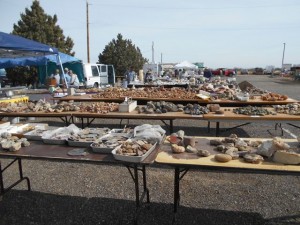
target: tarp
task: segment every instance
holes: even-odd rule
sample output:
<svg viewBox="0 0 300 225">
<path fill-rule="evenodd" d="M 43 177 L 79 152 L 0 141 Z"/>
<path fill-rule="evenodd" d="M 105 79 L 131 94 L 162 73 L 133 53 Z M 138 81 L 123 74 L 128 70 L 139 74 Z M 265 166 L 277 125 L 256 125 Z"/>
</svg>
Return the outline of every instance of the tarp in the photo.
<svg viewBox="0 0 300 225">
<path fill-rule="evenodd" d="M 187 61 L 183 61 L 180 63 L 175 65 L 174 68 L 179 69 L 198 69 L 198 66 L 195 65 Z"/>
<path fill-rule="evenodd" d="M 60 65 L 61 71 L 63 71 L 62 58 L 72 57 L 71 56 L 65 55 L 59 52 L 56 48 L 31 40 L 15 35 L 5 33 L 0 31 L 0 68 L 6 68 L 16 66 L 22 66 L 43 65 L 47 65 L 48 62 L 52 60 L 52 62 L 55 61 L 57 65 Z"/>
<path fill-rule="evenodd" d="M 12 58 L 29 57 L 34 57 L 44 55 L 54 54 L 58 54 L 58 50 L 57 49 L 47 45 L 15 35 L 5 33 L 0 31 L 0 58 Z"/>
<path fill-rule="evenodd" d="M 41 56 L 32 57 L 28 56 L 26 57 L 10 58 L 0 58 L 0 68 L 8 68 L 18 66 L 41 66 L 45 65 L 50 62 L 57 63 L 57 55 L 45 55 Z M 77 62 L 82 61 L 72 56 L 59 52 L 60 59 L 62 64 L 66 63 Z"/>
<path fill-rule="evenodd" d="M 57 67 L 56 62 L 50 62 L 45 65 L 38 66 L 38 71 L 39 81 L 41 84 L 42 85 L 46 83 L 46 79 L 52 74 L 54 73 L 58 66 Z M 70 61 L 68 62 L 64 62 L 63 64 L 63 68 L 68 68 L 68 69 L 73 71 L 76 75 L 77 73 L 80 82 L 84 82 L 83 66 L 81 61 Z"/>
</svg>

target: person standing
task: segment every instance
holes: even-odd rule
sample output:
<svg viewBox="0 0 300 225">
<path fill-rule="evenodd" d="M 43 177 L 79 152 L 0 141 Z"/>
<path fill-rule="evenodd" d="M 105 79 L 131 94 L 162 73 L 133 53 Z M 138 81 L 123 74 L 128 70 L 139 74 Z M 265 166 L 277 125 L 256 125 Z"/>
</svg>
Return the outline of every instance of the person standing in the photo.
<svg viewBox="0 0 300 225">
<path fill-rule="evenodd" d="M 69 69 L 68 68 L 64 68 L 64 77 L 62 77 L 63 81 L 62 83 L 64 83 L 65 80 L 67 84 L 69 84 L 71 79 L 71 78 L 69 74 Z"/>
<path fill-rule="evenodd" d="M 78 78 L 77 74 L 73 73 L 73 71 L 71 70 L 69 70 L 70 78 L 70 84 L 69 82 L 70 85 L 78 87 L 80 83 Z"/>
<path fill-rule="evenodd" d="M 147 83 L 152 81 L 152 72 L 150 68 L 146 73 L 145 76 L 145 80 Z"/>
<path fill-rule="evenodd" d="M 208 79 L 211 79 L 212 75 L 212 73 L 210 69 L 205 68 L 204 73 L 204 77 Z"/>
<path fill-rule="evenodd" d="M 133 67 L 130 67 L 129 71 L 127 72 L 126 77 L 128 84 L 131 84 L 129 83 L 135 80 L 135 72 L 133 71 Z"/>
<path fill-rule="evenodd" d="M 60 80 L 60 78 L 59 69 L 56 69 L 54 75 L 53 73 L 50 77 L 51 79 L 55 79 L 55 84 L 52 84 L 56 87 L 59 86 L 61 78 Z"/>
</svg>

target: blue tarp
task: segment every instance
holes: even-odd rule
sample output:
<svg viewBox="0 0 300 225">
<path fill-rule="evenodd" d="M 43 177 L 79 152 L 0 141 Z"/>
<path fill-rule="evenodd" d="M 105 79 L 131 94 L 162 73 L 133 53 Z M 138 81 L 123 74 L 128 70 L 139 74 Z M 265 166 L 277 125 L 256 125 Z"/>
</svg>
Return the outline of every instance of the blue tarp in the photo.
<svg viewBox="0 0 300 225">
<path fill-rule="evenodd" d="M 52 62 L 57 63 L 57 55 L 43 55 L 45 56 L 28 57 L 8 58 L 0 58 L 0 68 L 8 68 L 18 66 L 38 66 L 47 65 L 47 63 Z M 80 62 L 80 60 L 76 58 L 66 54 L 59 52 L 59 54 L 61 61 L 62 64 L 69 62 Z"/>
<path fill-rule="evenodd" d="M 82 71 L 82 65 L 80 60 L 76 58 L 60 52 L 56 48 L 31 40 L 15 35 L 5 33 L 0 31 L 0 68 L 6 68 L 18 66 L 39 66 L 39 71 L 42 67 L 46 68 L 46 73 L 38 75 L 44 79 L 47 74 L 47 67 L 51 64 L 55 63 L 55 66 L 58 66 L 63 70 L 62 64 L 68 63 L 72 63 L 77 64 L 78 70 L 79 79 L 82 80 L 83 78 L 83 74 L 79 72 Z"/>
<path fill-rule="evenodd" d="M 5 33 L 0 31 L 0 58 L 10 58 L 29 57 L 34 57 L 44 55 L 54 54 L 58 54 L 58 50 L 57 49 L 47 45 L 15 35 Z"/>
<path fill-rule="evenodd" d="M 80 62 L 80 60 L 76 58 L 60 52 L 59 53 L 57 49 L 41 43 L 34 41 L 18 36 L 4 33 L 0 31 L 0 68 L 7 68 L 17 66 L 36 66 L 47 65 L 48 62 L 53 62 L 58 64 L 60 63 L 57 58 L 58 54 L 62 63 L 73 62 Z"/>
</svg>

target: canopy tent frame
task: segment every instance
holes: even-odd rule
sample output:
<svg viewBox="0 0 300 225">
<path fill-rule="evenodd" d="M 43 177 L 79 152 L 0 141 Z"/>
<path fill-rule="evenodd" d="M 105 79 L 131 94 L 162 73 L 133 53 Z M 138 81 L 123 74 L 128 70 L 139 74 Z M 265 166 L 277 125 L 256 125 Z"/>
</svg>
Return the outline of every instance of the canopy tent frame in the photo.
<svg viewBox="0 0 300 225">
<path fill-rule="evenodd" d="M 198 66 L 191 63 L 187 61 L 182 61 L 182 62 L 175 65 L 174 68 L 179 69 L 198 69 Z"/>
</svg>

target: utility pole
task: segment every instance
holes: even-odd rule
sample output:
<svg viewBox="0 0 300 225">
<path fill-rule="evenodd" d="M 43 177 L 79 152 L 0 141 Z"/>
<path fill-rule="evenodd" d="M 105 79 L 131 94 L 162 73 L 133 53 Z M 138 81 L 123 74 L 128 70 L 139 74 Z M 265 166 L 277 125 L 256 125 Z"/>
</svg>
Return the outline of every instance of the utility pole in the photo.
<svg viewBox="0 0 300 225">
<path fill-rule="evenodd" d="M 285 47 L 286 43 L 283 43 L 284 47 L 283 50 L 282 63 L 282 68 L 281 68 L 283 72 L 284 61 L 285 51 Z"/>
<path fill-rule="evenodd" d="M 87 63 L 90 63 L 90 52 L 89 47 L 90 49 L 89 42 L 89 14 L 88 7 L 89 3 L 88 5 L 88 0 L 86 0 L 86 19 L 87 25 L 86 23 L 87 29 Z"/>
<path fill-rule="evenodd" d="M 163 61 L 163 54 L 161 52 L 161 65 Z"/>
<path fill-rule="evenodd" d="M 154 42 L 152 42 L 152 63 L 154 64 L 155 63 L 154 58 Z"/>
</svg>

